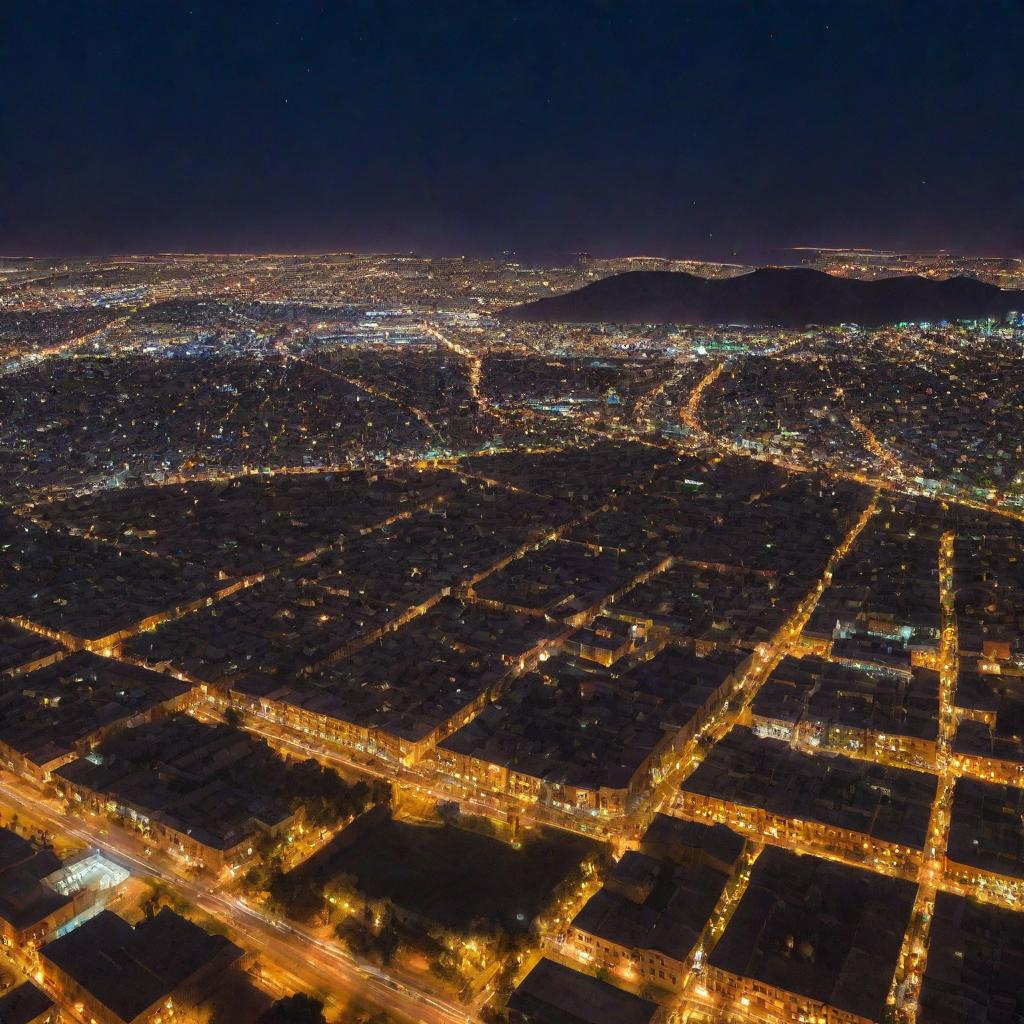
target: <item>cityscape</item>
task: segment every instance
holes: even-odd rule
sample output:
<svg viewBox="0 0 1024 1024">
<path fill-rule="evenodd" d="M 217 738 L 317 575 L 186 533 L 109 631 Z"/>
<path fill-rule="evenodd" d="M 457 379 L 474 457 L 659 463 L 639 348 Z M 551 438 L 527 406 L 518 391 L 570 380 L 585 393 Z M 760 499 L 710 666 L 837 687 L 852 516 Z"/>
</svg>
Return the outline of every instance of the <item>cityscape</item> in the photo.
<svg viewBox="0 0 1024 1024">
<path fill-rule="evenodd" d="M 1022 9 L 1012 3 L 708 2 L 311 0 L 148 4 L 15 1 L 3 48 L 11 82 L 0 108 L 0 1024 L 1021 1024 L 1024 1020 L 1024 313 Z"/>
<path fill-rule="evenodd" d="M 5 259 L 2 270 L 4 513 L 0 601 L 4 713 L 0 734 L 4 950 L 11 999 L 74 1023 L 292 1019 L 312 999 L 337 1021 L 901 1021 L 998 1020 L 1024 918 L 1022 576 L 1021 362 L 1024 316 L 933 324 L 779 328 L 511 322 L 500 311 L 627 271 L 669 269 L 718 279 L 750 268 L 584 257 L 540 270 L 507 260 L 340 254 L 332 256 L 149 257 L 81 260 Z M 1024 282 L 1024 263 L 850 251 L 793 257 L 829 274 L 959 274 Z"/>
</svg>

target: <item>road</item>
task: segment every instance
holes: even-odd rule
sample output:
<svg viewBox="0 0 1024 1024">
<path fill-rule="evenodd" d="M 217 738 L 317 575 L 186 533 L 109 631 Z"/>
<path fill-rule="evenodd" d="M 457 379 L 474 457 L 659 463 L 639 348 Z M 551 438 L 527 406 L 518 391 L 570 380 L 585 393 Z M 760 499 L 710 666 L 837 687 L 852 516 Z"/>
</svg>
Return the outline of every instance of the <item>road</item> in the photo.
<svg viewBox="0 0 1024 1024">
<path fill-rule="evenodd" d="M 488 405 L 485 397 L 481 395 L 480 386 L 482 375 L 482 359 L 478 354 L 456 342 L 428 323 L 424 322 L 420 327 L 424 332 L 435 339 L 443 346 L 459 355 L 466 361 L 468 387 L 471 398 L 479 404 L 482 408 Z"/>
<path fill-rule="evenodd" d="M 357 759 L 346 755 L 338 749 L 322 745 L 271 720 L 247 710 L 239 727 L 264 739 L 274 747 L 294 756 L 309 757 L 343 772 L 353 772 L 391 782 L 432 801 L 450 801 L 458 803 L 462 811 L 502 821 L 518 818 L 523 825 L 538 828 L 549 827 L 571 832 L 593 839 L 611 838 L 613 834 L 612 822 L 598 818 L 586 819 L 524 800 L 513 804 L 507 796 L 474 788 L 438 771 L 429 762 L 410 766 Z M 191 714 L 203 721 L 224 721 L 222 708 L 211 704 L 192 709 Z"/>
<path fill-rule="evenodd" d="M 103 853 L 135 873 L 161 880 L 226 927 L 239 943 L 255 951 L 306 988 L 314 991 L 343 992 L 379 1006 L 408 1024 L 474 1024 L 475 1018 L 456 1006 L 398 981 L 373 965 L 354 958 L 343 949 L 315 937 L 302 928 L 276 919 L 266 912 L 222 891 L 207 879 L 190 876 L 166 856 L 154 855 L 142 840 L 112 824 L 68 815 L 5 774 L 0 782 L 0 800 L 44 822 L 53 831 L 100 849 Z"/>
<path fill-rule="evenodd" d="M 831 572 L 848 551 L 877 509 L 877 495 L 866 507 L 830 557 L 819 580 L 795 609 L 769 644 L 754 656 L 751 665 L 724 706 L 702 727 L 670 771 L 640 808 L 615 818 L 566 813 L 531 800 L 513 801 L 508 794 L 489 792 L 443 772 L 430 759 L 411 766 L 362 760 L 246 709 L 241 726 L 293 755 L 309 756 L 344 771 L 353 771 L 390 781 L 425 798 L 458 802 L 462 810 L 507 822 L 516 817 L 524 826 L 553 827 L 595 839 L 615 840 L 640 833 L 656 810 L 668 810 L 681 779 L 693 771 L 700 759 L 699 740 L 709 738 L 717 741 L 728 731 L 781 658 L 793 647 L 831 578 Z M 198 717 L 221 717 L 224 708 L 212 704 L 192 711 Z M 602 600 L 592 611 L 605 606 Z"/>
<path fill-rule="evenodd" d="M 890 995 L 903 1021 L 913 1024 L 917 1016 L 919 993 L 926 962 L 935 897 L 939 889 L 956 889 L 943 875 L 951 813 L 951 804 L 956 775 L 953 769 L 951 753 L 956 730 L 955 699 L 959 646 L 955 606 L 954 563 L 955 535 L 952 530 L 942 534 L 939 550 L 940 613 L 941 617 L 939 718 L 937 768 L 938 782 L 929 822 L 926 856 L 917 879 L 919 886 L 910 925 L 907 929 Z"/>
</svg>

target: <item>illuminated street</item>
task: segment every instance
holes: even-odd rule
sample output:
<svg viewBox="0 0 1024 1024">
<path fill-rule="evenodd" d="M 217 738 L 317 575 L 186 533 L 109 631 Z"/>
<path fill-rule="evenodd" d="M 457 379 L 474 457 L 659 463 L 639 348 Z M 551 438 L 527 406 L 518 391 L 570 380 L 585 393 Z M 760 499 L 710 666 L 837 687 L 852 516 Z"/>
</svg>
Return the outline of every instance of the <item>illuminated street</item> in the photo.
<svg viewBox="0 0 1024 1024">
<path fill-rule="evenodd" d="M 417 4 L 402 0 L 225 4 L 11 2 L 5 9 L 0 313 L 0 1024 L 1017 1024 L 1024 1019 L 1024 258 L 1021 232 L 1024 6 L 1003 4 L 569 3 Z"/>
</svg>

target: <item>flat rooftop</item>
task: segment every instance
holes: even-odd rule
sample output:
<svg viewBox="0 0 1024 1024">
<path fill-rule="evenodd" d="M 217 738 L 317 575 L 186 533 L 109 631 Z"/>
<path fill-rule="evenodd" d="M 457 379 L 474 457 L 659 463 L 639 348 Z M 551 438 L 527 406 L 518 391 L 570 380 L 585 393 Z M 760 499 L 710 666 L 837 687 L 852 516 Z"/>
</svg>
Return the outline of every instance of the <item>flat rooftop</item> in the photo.
<svg viewBox="0 0 1024 1024">
<path fill-rule="evenodd" d="M 226 725 L 209 725 L 185 715 L 176 715 L 115 735 L 86 757 L 68 763 L 54 773 L 55 777 L 132 809 L 140 814 L 184 833 L 211 848 L 228 850 L 256 832 L 258 821 L 271 826 L 291 817 L 286 762 L 264 743 Z M 253 788 L 253 779 L 260 779 L 260 786 Z"/>
<path fill-rule="evenodd" d="M 1019 1018 L 1024 999 L 1024 914 L 941 891 L 936 894 L 926 968 L 921 988 L 918 1020 L 923 1024 L 1002 1024 Z"/>
<path fill-rule="evenodd" d="M 795 720 L 827 730 L 834 726 L 876 734 L 905 736 L 934 742 L 938 733 L 939 673 L 918 667 L 907 675 L 882 669 L 872 671 L 811 656 L 802 658 L 787 656 L 779 664 L 754 698 L 752 714 L 772 718 L 778 710 Z"/>
<path fill-rule="evenodd" d="M 55 654 L 63 649 L 61 645 L 49 638 L 6 622 L 0 622 L 0 673 L 10 672 L 23 666 Z"/>
<path fill-rule="evenodd" d="M 679 962 L 685 961 L 711 917 L 729 879 L 727 874 L 705 864 L 675 865 L 630 850 L 622 857 L 603 888 L 592 896 L 571 922 L 573 927 L 623 947 L 655 950 Z M 631 876 L 649 876 L 651 885 L 649 894 L 640 902 L 617 888 L 617 879 L 620 874 L 627 883 Z"/>
<path fill-rule="evenodd" d="M 872 1021 L 881 1020 L 916 893 L 916 884 L 768 846 L 754 864 L 748 887 L 707 962 L 715 968 L 811 999 Z"/>
<path fill-rule="evenodd" d="M 243 951 L 221 935 L 211 934 L 165 907 L 156 916 L 133 926 L 108 909 L 40 949 L 41 960 L 55 965 L 122 1021 L 130 1022 L 159 1000 L 169 995 L 199 970 L 218 960 L 226 967 L 243 956 Z"/>
<path fill-rule="evenodd" d="M 505 615 L 447 598 L 425 614 L 358 651 L 313 674 L 288 676 L 276 681 L 243 680 L 232 687 L 243 693 L 271 698 L 331 718 L 386 732 L 411 741 L 419 741 L 503 681 L 516 661 L 554 633 L 552 626 L 544 620 L 522 615 Z"/>
<path fill-rule="evenodd" d="M 29 982 L 25 982 L 0 996 L 0 1020 L 5 1024 L 30 1024 L 53 1007 L 54 1003 L 46 994 Z"/>
<path fill-rule="evenodd" d="M 962 777 L 955 782 L 946 857 L 952 861 L 992 873 L 1024 879 L 1024 844 L 1022 840 L 1022 816 L 1024 812 L 1024 789 Z"/>
<path fill-rule="evenodd" d="M 657 719 L 649 714 L 607 675 L 573 675 L 560 669 L 555 658 L 539 671 L 529 673 L 516 681 L 511 690 L 481 712 L 479 716 L 440 743 L 438 747 L 550 781 L 586 788 L 624 788 L 656 749 L 663 735 Z"/>
<path fill-rule="evenodd" d="M 170 676 L 79 650 L 51 665 L 19 677 L 0 691 L 0 741 L 40 767 L 59 757 L 73 753 L 95 736 L 112 727 L 176 701 L 189 692 L 191 687 Z"/>
<path fill-rule="evenodd" d="M 839 755 L 803 753 L 778 740 L 757 738 L 747 727 L 734 727 L 724 739 L 714 746 L 692 775 L 681 784 L 683 791 L 763 810 L 775 815 L 814 822 L 867 835 L 885 842 L 922 850 L 926 840 L 928 820 L 938 781 L 933 775 L 859 761 Z"/>
<path fill-rule="evenodd" d="M 71 901 L 69 896 L 60 893 L 43 881 L 61 868 L 61 862 L 51 851 L 39 848 L 8 829 L 0 827 L 0 918 L 16 930 L 28 929 Z"/>
<path fill-rule="evenodd" d="M 545 958 L 539 961 L 515 991 L 508 1002 L 512 1021 L 534 1024 L 651 1024 L 660 1009 L 658 1005 Z"/>
<path fill-rule="evenodd" d="M 613 670 L 598 669 L 591 663 L 556 654 L 536 670 L 516 680 L 509 691 L 467 725 L 441 742 L 439 747 L 552 781 L 578 786 L 624 788 L 667 733 L 676 732 L 689 724 L 747 659 L 747 651 L 716 650 L 701 656 L 691 643 L 669 643 L 648 660 L 620 661 Z"/>
</svg>

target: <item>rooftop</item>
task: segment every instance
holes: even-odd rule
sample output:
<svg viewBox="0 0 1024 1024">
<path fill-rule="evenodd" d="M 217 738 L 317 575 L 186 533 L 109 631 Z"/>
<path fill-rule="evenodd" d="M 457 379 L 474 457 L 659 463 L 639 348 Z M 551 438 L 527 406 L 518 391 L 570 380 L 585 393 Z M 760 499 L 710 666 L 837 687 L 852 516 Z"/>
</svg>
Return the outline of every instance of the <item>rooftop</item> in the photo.
<svg viewBox="0 0 1024 1024">
<path fill-rule="evenodd" d="M 910 882 L 878 875 L 814 857 L 795 854 L 768 846 L 754 864 L 748 887 L 707 962 L 715 968 L 803 996 L 875 1022 L 881 1019 L 917 888 Z"/>
<path fill-rule="evenodd" d="M 243 956 L 243 951 L 220 935 L 213 935 L 165 907 L 156 916 L 133 926 L 108 909 L 39 950 L 43 964 L 53 964 L 70 977 L 117 1018 L 127 1024 L 158 1002 L 173 993 L 199 971 L 216 963 L 225 968 Z"/>
<path fill-rule="evenodd" d="M 53 1002 L 46 994 L 29 982 L 25 982 L 0 996 L 0 1020 L 5 1024 L 30 1024 L 53 1007 Z"/>
<path fill-rule="evenodd" d="M 949 860 L 988 872 L 1024 879 L 1024 843 L 1022 835 L 1022 816 L 1024 812 L 1024 790 L 1009 786 L 961 776 L 954 786 L 947 850 Z"/>
<path fill-rule="evenodd" d="M 1024 999 L 1024 915 L 1002 908 L 940 891 L 936 895 L 926 968 L 921 988 L 919 1020 L 922 1024 L 959 1024 L 966 1021 L 979 1024 L 1000 1024 L 1017 1016 Z"/>
<path fill-rule="evenodd" d="M 514 992 L 508 1003 L 514 1021 L 532 1024 L 651 1024 L 660 1010 L 658 1004 L 647 1001 L 547 959 L 541 959 Z"/>
<path fill-rule="evenodd" d="M 681 790 L 749 807 L 764 808 L 767 812 L 789 818 L 812 821 L 868 835 L 886 842 L 922 850 L 926 839 L 930 810 L 937 783 L 934 775 L 854 760 L 840 755 L 802 753 L 782 741 L 758 738 L 746 727 L 736 727 L 716 745 L 683 785 Z"/>
</svg>

